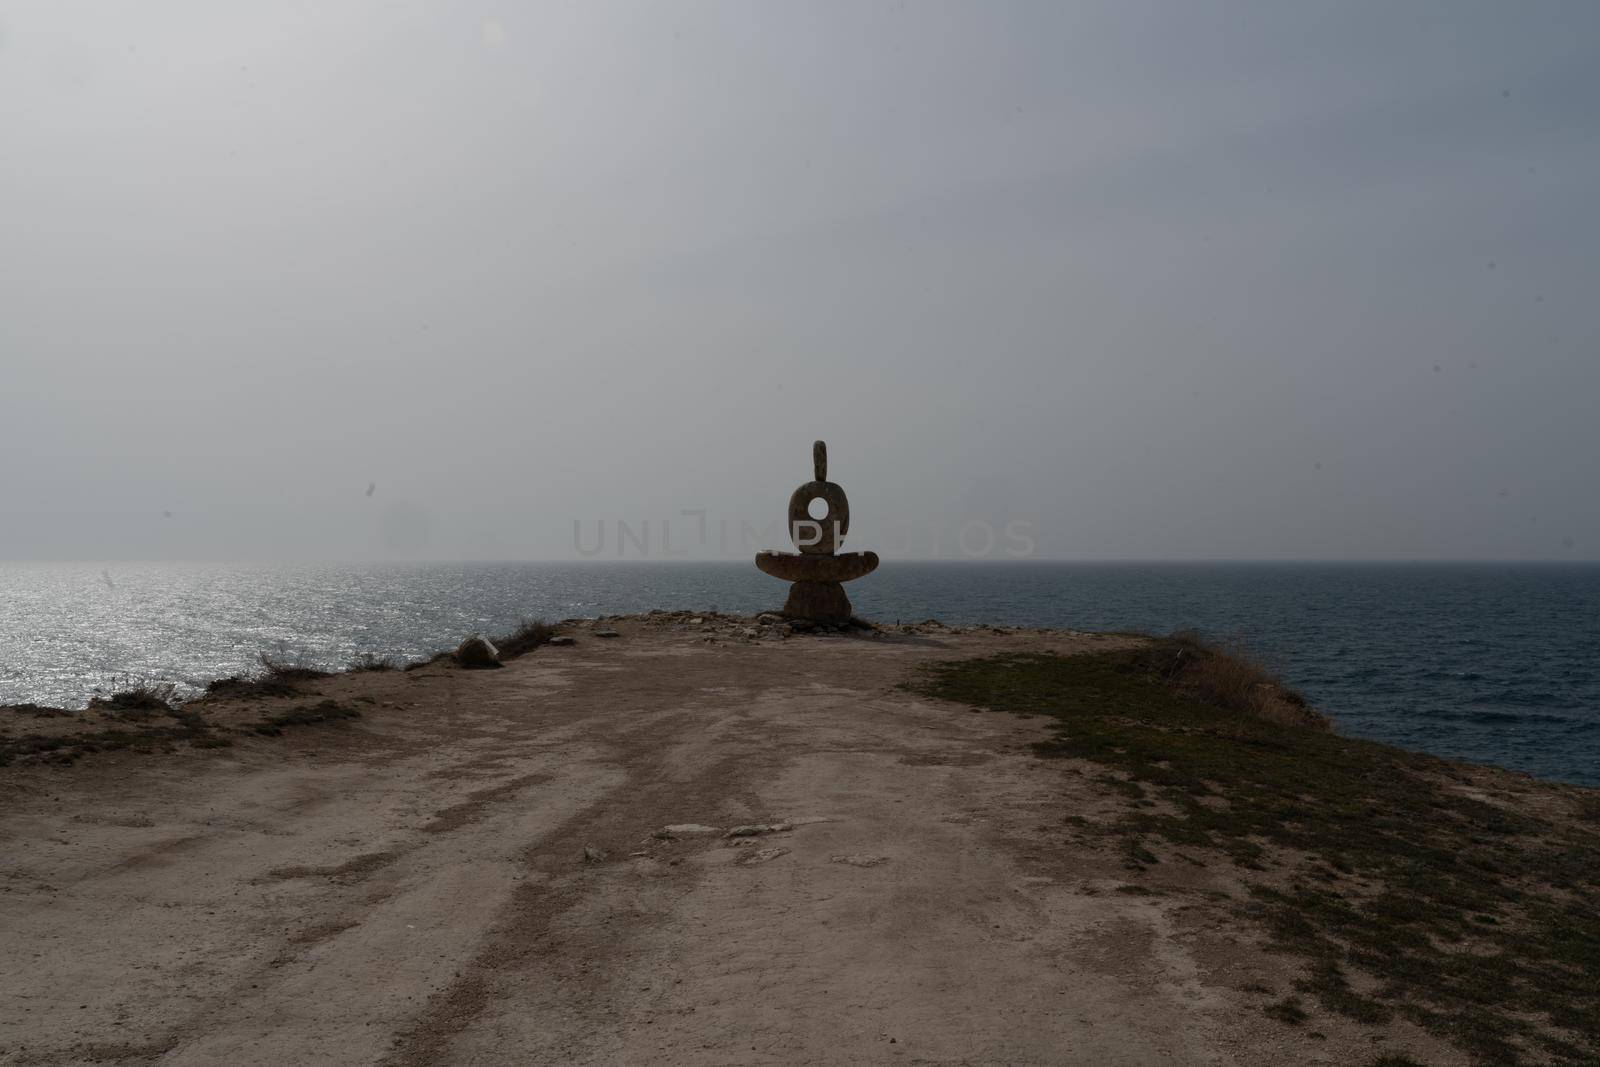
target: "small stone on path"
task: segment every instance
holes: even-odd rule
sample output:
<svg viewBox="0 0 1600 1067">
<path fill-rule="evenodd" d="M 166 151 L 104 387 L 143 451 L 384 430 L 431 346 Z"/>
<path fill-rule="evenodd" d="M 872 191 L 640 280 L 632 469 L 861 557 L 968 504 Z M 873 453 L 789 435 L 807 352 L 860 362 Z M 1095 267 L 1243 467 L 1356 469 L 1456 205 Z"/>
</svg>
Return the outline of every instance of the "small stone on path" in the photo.
<svg viewBox="0 0 1600 1067">
<path fill-rule="evenodd" d="M 781 847 L 773 847 L 759 850 L 751 853 L 744 854 L 737 862 L 743 866 L 751 866 L 765 863 L 789 853 L 789 849 Z"/>
</svg>

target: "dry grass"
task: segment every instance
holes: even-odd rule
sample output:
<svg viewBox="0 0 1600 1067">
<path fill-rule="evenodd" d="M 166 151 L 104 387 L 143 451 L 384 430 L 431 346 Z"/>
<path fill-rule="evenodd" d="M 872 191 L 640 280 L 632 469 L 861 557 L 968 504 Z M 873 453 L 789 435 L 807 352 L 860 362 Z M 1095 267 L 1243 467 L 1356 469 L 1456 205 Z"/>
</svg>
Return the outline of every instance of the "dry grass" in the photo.
<svg viewBox="0 0 1600 1067">
<path fill-rule="evenodd" d="M 206 695 L 240 699 L 289 697 L 299 694 L 301 684 L 330 677 L 330 672 L 273 659 L 263 652 L 259 657 L 262 670 L 254 675 L 234 675 L 212 681 L 206 691 Z"/>
<path fill-rule="evenodd" d="M 17 714 L 29 715 L 35 718 L 61 718 L 70 717 L 73 713 L 67 709 L 30 703 L 11 705 L 5 709 Z"/>
<path fill-rule="evenodd" d="M 169 752 L 181 741 L 198 748 L 226 747 L 232 742 L 214 732 L 214 726 L 197 711 L 178 704 L 173 683 L 141 683 L 93 697 L 83 715 L 26 704 L 15 709 L 36 718 L 65 719 L 66 723 L 53 723 L 53 732 L 15 735 L 7 731 L 0 735 L 0 767 L 19 762 L 70 765 L 85 754 L 110 751 Z M 105 727 L 106 718 L 117 725 Z"/>
<path fill-rule="evenodd" d="M 97 695 L 91 698 L 88 705 L 89 709 L 109 713 L 118 718 L 139 719 L 170 711 L 176 701 L 176 686 L 172 683 L 138 683 L 103 696 Z"/>
<path fill-rule="evenodd" d="M 502 661 L 511 660 L 523 655 L 548 642 L 557 632 L 556 627 L 541 620 L 524 620 L 513 632 L 507 635 L 490 639 L 500 655 Z"/>
<path fill-rule="evenodd" d="M 39 727 L 42 732 L 21 733 L 9 724 L 0 725 L 0 767 L 22 763 L 69 765 L 88 754 L 118 751 L 146 753 L 173 752 L 183 743 L 193 748 L 227 748 L 238 733 L 278 736 L 288 728 L 359 718 L 359 712 L 330 701 L 265 715 L 259 722 L 233 725 L 224 711 L 222 720 L 209 718 L 205 702 L 185 704 L 178 699 L 176 684 L 140 682 L 121 676 L 92 697 L 84 714 L 27 703 L 4 710 L 36 719 L 58 720 Z M 231 700 L 304 697 L 309 683 L 332 677 L 333 672 L 281 661 L 262 653 L 258 672 L 219 679 L 206 688 L 206 696 Z M 391 661 L 368 655 L 351 662 L 348 671 L 384 671 L 397 669 Z"/>
<path fill-rule="evenodd" d="M 332 672 L 276 660 L 263 653 L 258 657 L 264 671 L 265 676 L 291 682 L 315 680 L 330 677 Z"/>
<path fill-rule="evenodd" d="M 1325 731 L 1331 728 L 1328 719 L 1310 707 L 1303 695 L 1283 685 L 1238 642 L 1217 643 L 1206 640 L 1194 631 L 1180 631 L 1164 641 L 1160 646 L 1168 662 L 1155 661 L 1164 681 L 1203 703 L 1248 714 L 1263 720 L 1284 725 L 1305 726 Z"/>
</svg>

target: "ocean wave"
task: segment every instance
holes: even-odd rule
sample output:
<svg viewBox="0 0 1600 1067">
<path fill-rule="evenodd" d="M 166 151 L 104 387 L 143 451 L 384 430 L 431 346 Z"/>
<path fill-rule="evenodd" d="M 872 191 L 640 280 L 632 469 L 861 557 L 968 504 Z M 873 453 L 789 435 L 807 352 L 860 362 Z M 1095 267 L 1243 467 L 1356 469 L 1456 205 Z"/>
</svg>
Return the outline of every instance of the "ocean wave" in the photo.
<svg viewBox="0 0 1600 1067">
<path fill-rule="evenodd" d="M 1540 708 L 1572 708 L 1581 706 L 1570 697 L 1544 690 L 1529 690 L 1512 688 L 1475 696 L 1468 702 L 1477 705 L 1483 705 Z"/>
<path fill-rule="evenodd" d="M 1590 720 L 1578 719 L 1568 716 L 1547 714 L 1536 712 L 1505 710 L 1475 710 L 1467 711 L 1442 708 L 1416 708 L 1413 713 L 1432 720 L 1479 725 L 1557 726 L 1566 727 L 1587 722 L 1600 723 L 1600 718 Z"/>
</svg>

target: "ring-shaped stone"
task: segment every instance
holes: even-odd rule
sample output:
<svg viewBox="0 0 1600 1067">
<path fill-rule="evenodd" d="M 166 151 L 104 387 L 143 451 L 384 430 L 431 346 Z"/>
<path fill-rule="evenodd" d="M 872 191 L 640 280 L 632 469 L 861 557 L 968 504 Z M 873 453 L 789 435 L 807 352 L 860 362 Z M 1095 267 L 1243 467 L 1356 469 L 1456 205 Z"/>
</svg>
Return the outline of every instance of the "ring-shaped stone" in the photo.
<svg viewBox="0 0 1600 1067">
<path fill-rule="evenodd" d="M 829 481 L 809 481 L 795 490 L 789 504 L 789 531 L 796 548 L 803 554 L 833 554 L 847 533 L 849 526 L 849 508 L 846 496 L 841 486 Z M 808 510 L 809 503 L 816 498 L 822 498 L 828 506 L 828 512 L 822 519 L 813 519 Z M 813 545 L 802 543 L 802 531 L 809 533 L 818 527 L 822 528 L 820 536 Z"/>
</svg>

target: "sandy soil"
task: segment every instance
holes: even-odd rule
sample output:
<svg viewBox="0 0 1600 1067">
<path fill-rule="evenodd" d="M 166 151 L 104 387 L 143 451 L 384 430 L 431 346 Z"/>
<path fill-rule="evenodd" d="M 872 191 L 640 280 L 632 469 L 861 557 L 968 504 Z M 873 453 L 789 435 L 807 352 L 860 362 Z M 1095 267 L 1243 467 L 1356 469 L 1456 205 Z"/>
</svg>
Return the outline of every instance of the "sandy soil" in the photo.
<svg viewBox="0 0 1600 1067">
<path fill-rule="evenodd" d="M 1051 1064 L 1360 1064 L 1402 1050 L 1431 1065 L 1460 1059 L 1402 1023 L 1380 1028 L 1318 1018 L 1313 1033 L 1268 1019 L 1261 1006 L 1290 992 L 1299 964 L 1264 950 L 1262 935 L 1227 917 L 1219 897 L 1236 891 L 1223 865 L 1171 862 L 1138 877 L 1066 817 L 1111 818 L 1128 803 L 1090 767 L 1033 758 L 1027 744 L 1046 735 L 1042 723 L 932 702 L 897 687 L 921 662 L 1021 648 L 1079 651 L 1120 640 L 1089 635 L 983 631 L 748 639 L 733 622 L 664 616 L 616 621 L 616 639 L 578 628 L 575 647 L 541 649 L 495 672 L 444 666 L 328 678 L 310 690 L 364 709 L 358 723 L 305 726 L 219 750 L 97 754 L 69 767 L 0 768 L 0 1063 L 327 1064 L 758 1063 Z M 778 830 L 730 839 L 733 826 L 776 823 Z"/>
</svg>

